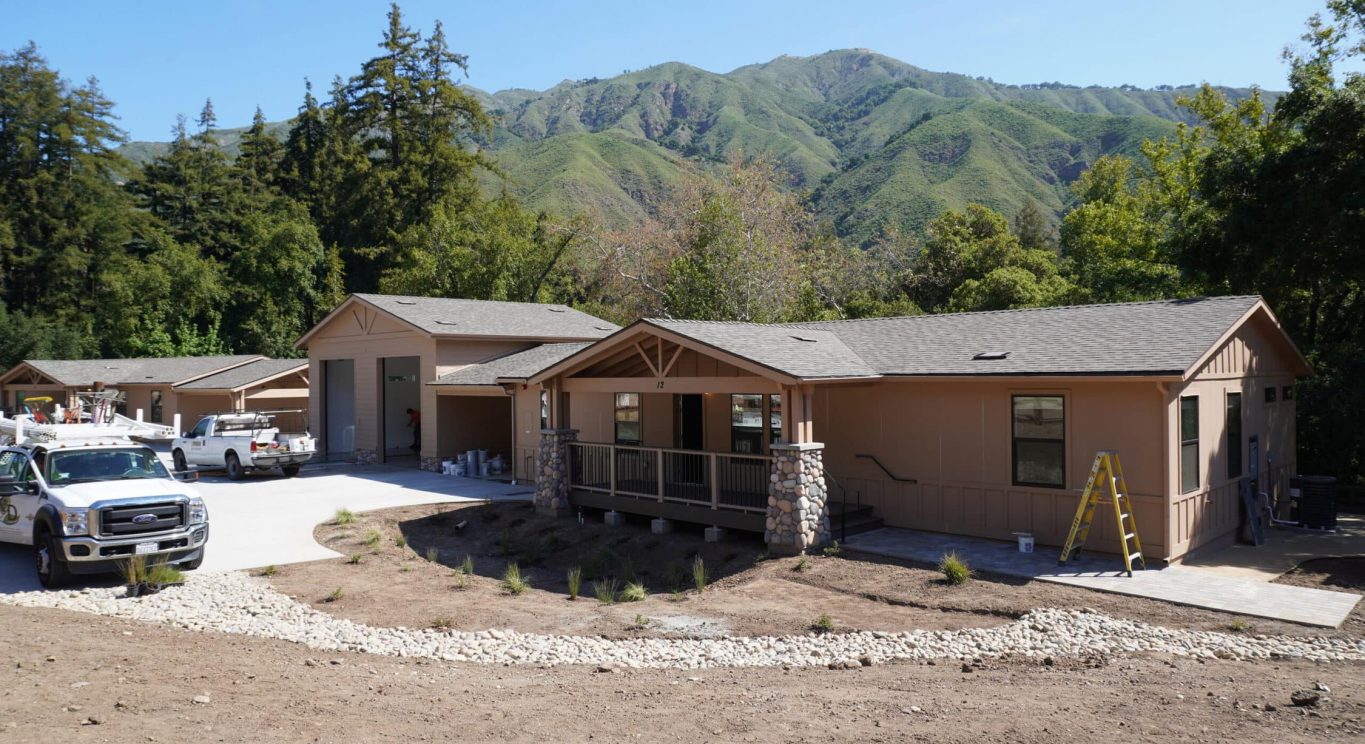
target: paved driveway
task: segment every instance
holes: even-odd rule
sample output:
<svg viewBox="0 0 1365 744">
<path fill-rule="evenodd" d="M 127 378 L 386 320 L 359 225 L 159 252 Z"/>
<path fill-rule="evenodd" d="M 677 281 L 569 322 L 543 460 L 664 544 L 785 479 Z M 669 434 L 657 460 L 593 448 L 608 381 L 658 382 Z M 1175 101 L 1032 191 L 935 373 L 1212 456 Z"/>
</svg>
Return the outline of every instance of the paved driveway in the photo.
<svg viewBox="0 0 1365 744">
<path fill-rule="evenodd" d="M 417 470 L 386 467 L 325 466 L 307 469 L 294 479 L 273 475 L 253 475 L 238 483 L 215 475 L 205 475 L 196 486 L 209 507 L 212 530 L 202 571 L 223 571 L 317 560 L 341 555 L 316 543 L 311 536 L 315 525 L 330 519 L 339 508 L 360 512 L 402 506 L 482 500 L 525 500 L 531 498 L 531 487 L 444 476 Z M 0 545 L 0 592 L 28 591 L 39 588 L 32 568 L 29 547 Z M 104 583 L 113 579 L 92 578 L 90 584 Z"/>
</svg>

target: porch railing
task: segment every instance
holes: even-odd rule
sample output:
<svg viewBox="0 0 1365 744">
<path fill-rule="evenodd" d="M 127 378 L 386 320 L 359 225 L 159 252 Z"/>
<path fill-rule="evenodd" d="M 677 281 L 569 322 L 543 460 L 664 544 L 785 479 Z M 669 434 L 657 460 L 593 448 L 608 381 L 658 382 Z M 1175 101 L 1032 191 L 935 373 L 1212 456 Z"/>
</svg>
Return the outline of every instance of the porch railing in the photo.
<svg viewBox="0 0 1365 744">
<path fill-rule="evenodd" d="M 582 442 L 569 442 L 570 485 L 575 488 L 618 496 L 756 513 L 766 512 L 771 463 L 771 456 L 748 455 Z"/>
</svg>

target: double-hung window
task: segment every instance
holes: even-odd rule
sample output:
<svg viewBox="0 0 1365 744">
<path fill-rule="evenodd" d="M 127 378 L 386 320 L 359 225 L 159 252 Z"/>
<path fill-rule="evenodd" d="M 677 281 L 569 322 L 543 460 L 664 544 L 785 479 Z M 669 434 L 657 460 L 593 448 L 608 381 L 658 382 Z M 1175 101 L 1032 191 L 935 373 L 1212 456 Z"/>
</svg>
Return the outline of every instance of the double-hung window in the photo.
<svg viewBox="0 0 1365 744">
<path fill-rule="evenodd" d="M 1065 399 L 1059 395 L 1014 395 L 1012 401 L 1013 481 L 1015 485 L 1039 486 L 1061 488 L 1065 487 Z"/>
<path fill-rule="evenodd" d="M 1180 448 L 1181 492 L 1186 493 L 1198 489 L 1201 481 L 1199 469 L 1199 396 L 1185 396 L 1180 398 Z"/>
<path fill-rule="evenodd" d="M 639 393 L 615 393 L 615 440 L 617 444 L 638 445 L 642 442 L 641 409 L 641 397 Z"/>
<path fill-rule="evenodd" d="M 732 452 L 746 454 L 760 454 L 763 449 L 764 426 L 763 403 L 764 396 L 760 394 L 731 394 L 731 426 Z"/>
</svg>

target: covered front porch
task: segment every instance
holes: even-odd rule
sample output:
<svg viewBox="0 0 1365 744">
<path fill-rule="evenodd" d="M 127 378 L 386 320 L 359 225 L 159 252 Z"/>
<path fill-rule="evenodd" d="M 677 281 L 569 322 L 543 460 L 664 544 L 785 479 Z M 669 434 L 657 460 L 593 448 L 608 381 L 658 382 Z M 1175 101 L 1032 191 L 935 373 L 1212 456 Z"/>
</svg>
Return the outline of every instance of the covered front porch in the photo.
<svg viewBox="0 0 1365 744">
<path fill-rule="evenodd" d="M 813 388 L 793 376 L 643 322 L 629 328 L 585 353 L 573 355 L 529 381 L 543 390 L 544 424 L 538 456 L 538 505 L 558 511 L 591 508 L 657 517 L 746 531 L 764 532 L 770 544 L 800 549 L 829 541 L 830 526 L 827 484 L 821 463 L 823 445 L 814 441 Z M 829 498 L 842 502 L 842 493 Z"/>
</svg>

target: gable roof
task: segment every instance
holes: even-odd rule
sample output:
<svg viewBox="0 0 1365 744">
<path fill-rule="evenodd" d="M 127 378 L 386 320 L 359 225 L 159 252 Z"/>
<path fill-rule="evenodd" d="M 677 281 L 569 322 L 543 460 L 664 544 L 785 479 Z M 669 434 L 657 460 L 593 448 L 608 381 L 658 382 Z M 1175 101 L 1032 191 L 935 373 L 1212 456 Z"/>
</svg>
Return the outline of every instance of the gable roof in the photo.
<svg viewBox="0 0 1365 744">
<path fill-rule="evenodd" d="M 563 305 L 445 298 L 368 294 L 357 293 L 352 295 L 296 342 L 295 347 L 303 347 L 311 337 L 345 308 L 356 302 L 362 302 L 399 320 L 416 330 L 437 337 L 487 337 L 568 340 L 591 340 L 601 338 L 619 329 L 617 325 Z"/>
<path fill-rule="evenodd" d="M 213 373 L 243 365 L 263 357 L 256 355 L 73 360 L 25 360 L 10 371 L 3 379 L 8 379 L 25 365 L 62 385 L 75 387 L 90 386 L 97 382 L 114 385 L 121 384 L 173 384 L 193 380 Z"/>
<path fill-rule="evenodd" d="M 827 330 L 838 335 L 848 347 L 881 375 L 1183 375 L 1234 326 L 1262 303 L 1258 296 L 1221 297 L 1029 309 L 795 324 L 791 327 Z M 977 360 L 972 357 L 983 352 L 1009 352 L 1004 359 Z"/>
<path fill-rule="evenodd" d="M 1278 328 L 1272 313 L 1258 296 L 1232 296 L 901 317 L 766 325 L 747 323 L 646 319 L 629 326 L 651 325 L 797 379 L 807 380 L 918 376 L 1075 376 L 1098 375 L 1184 377 L 1246 320 L 1261 312 Z M 1305 374 L 1311 369 L 1283 330 L 1279 334 Z M 536 372 L 536 381 L 570 365 L 569 356 Z M 570 356 L 587 359 L 602 344 L 595 344 Z"/>
<path fill-rule="evenodd" d="M 516 381 L 525 380 L 535 373 L 589 346 L 589 342 L 545 344 L 509 354 L 483 363 L 468 366 L 442 376 L 427 384 L 438 385 L 489 386 L 498 384 L 499 380 Z"/>
<path fill-rule="evenodd" d="M 262 358 L 249 363 L 213 374 L 176 386 L 179 390 L 235 390 L 243 388 L 294 372 L 301 372 L 307 369 L 309 362 L 305 359 L 268 359 Z"/>
</svg>

